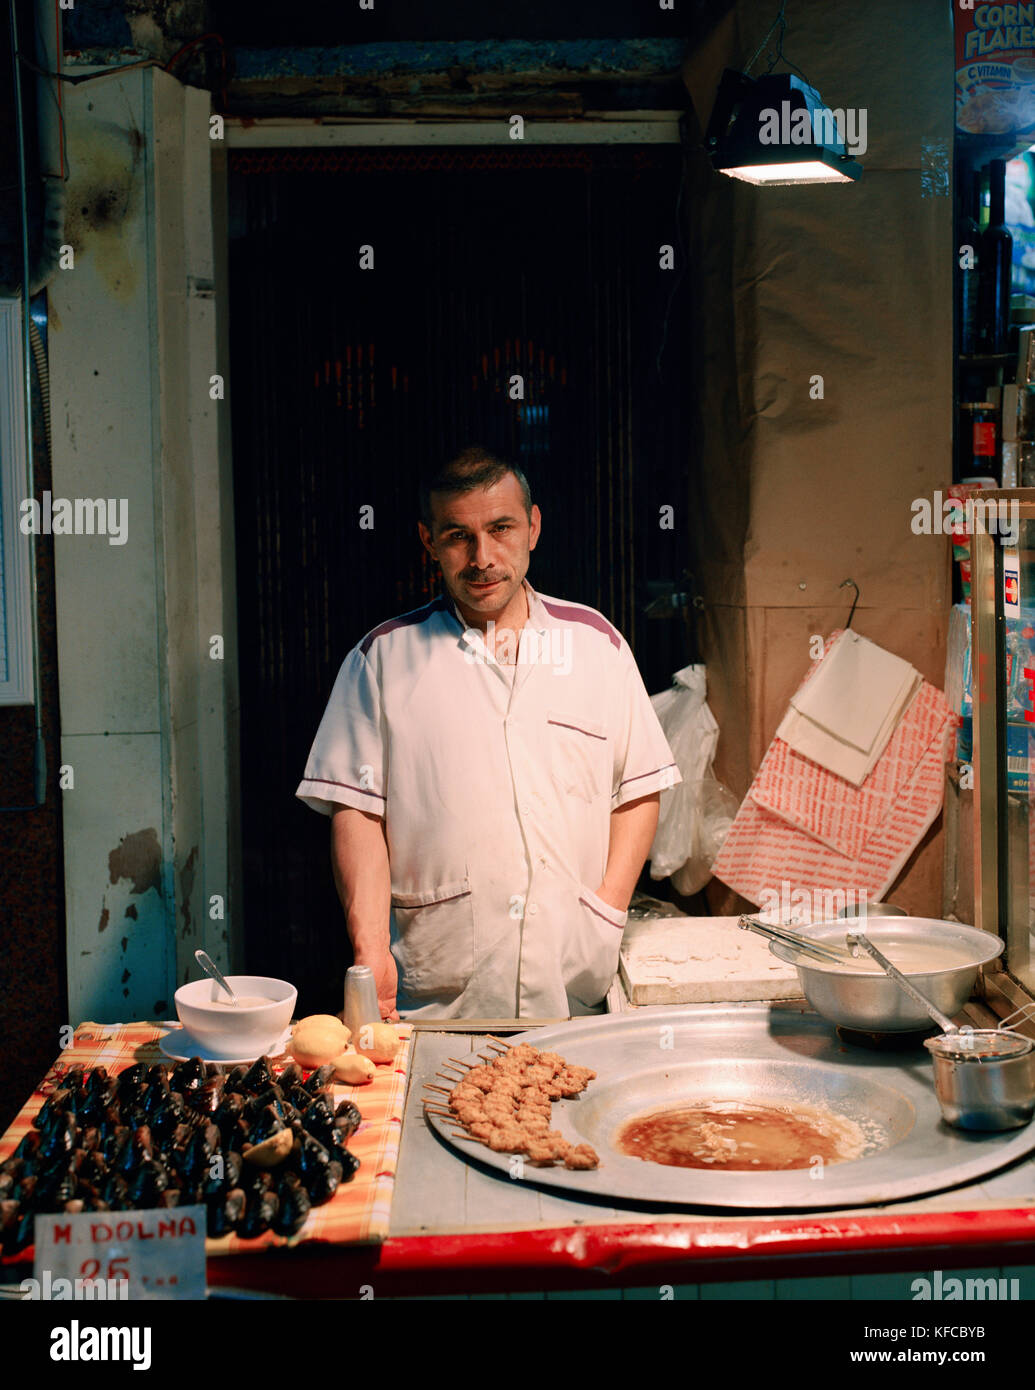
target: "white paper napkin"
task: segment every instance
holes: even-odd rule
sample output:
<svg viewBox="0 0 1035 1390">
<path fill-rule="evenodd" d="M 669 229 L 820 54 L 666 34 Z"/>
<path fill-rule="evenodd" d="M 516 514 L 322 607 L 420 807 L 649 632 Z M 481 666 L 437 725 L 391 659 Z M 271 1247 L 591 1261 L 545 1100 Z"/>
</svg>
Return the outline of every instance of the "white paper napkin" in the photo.
<svg viewBox="0 0 1035 1390">
<path fill-rule="evenodd" d="M 878 761 L 904 712 L 920 686 L 921 676 L 910 664 L 849 629 L 833 644 L 812 678 L 797 692 L 776 734 L 800 754 L 859 787 Z"/>
</svg>

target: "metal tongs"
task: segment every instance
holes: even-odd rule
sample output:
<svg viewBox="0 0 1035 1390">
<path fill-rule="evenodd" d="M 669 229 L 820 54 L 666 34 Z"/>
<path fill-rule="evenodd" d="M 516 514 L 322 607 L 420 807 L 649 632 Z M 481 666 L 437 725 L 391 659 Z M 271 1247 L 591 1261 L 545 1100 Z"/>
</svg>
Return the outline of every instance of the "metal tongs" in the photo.
<svg viewBox="0 0 1035 1390">
<path fill-rule="evenodd" d="M 762 922 L 743 915 L 739 920 L 738 925 L 741 929 L 749 930 L 786 946 L 797 953 L 804 954 L 828 963 L 858 968 L 858 962 L 846 948 L 814 940 L 801 935 L 786 927 Z"/>
</svg>

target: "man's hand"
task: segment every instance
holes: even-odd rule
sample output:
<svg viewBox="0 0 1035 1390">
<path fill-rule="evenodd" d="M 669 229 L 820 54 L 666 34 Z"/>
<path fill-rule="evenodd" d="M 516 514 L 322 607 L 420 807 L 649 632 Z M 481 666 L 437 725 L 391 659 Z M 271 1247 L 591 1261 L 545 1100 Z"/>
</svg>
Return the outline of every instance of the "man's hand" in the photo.
<svg viewBox="0 0 1035 1390">
<path fill-rule="evenodd" d="M 624 912 L 628 910 L 630 899 L 629 895 L 621 891 L 616 891 L 605 881 L 595 890 L 597 896 L 620 912 Z"/>
<path fill-rule="evenodd" d="M 379 1007 L 382 1020 L 393 1022 L 399 1021 L 399 1013 L 395 1010 L 398 978 L 397 965 L 394 957 L 389 950 L 385 955 L 377 956 L 356 954 L 355 964 L 370 966 L 376 985 Z"/>
</svg>

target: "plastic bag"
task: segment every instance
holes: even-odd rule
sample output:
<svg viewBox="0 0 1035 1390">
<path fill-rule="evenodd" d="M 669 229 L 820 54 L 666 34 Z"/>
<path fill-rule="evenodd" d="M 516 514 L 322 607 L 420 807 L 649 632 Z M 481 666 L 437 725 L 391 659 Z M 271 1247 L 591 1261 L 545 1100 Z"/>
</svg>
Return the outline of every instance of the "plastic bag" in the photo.
<svg viewBox="0 0 1035 1390">
<path fill-rule="evenodd" d="M 677 891 L 687 896 L 700 890 L 711 877 L 710 868 L 727 834 L 738 807 L 737 799 L 715 779 L 711 769 L 718 741 L 718 726 L 706 703 L 706 671 L 703 665 L 694 665 L 674 673 L 672 688 L 651 698 L 683 780 L 662 799 L 658 826 L 650 852 L 650 877 L 657 880 L 670 876 Z"/>
</svg>

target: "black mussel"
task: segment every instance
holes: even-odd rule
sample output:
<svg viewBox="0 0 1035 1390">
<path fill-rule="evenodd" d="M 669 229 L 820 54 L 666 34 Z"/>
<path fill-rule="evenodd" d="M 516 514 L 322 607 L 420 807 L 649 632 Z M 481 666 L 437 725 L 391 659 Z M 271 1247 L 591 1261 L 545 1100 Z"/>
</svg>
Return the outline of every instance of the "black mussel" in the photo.
<svg viewBox="0 0 1035 1390">
<path fill-rule="evenodd" d="M 325 1143 L 325 1137 L 334 1126 L 334 1112 L 332 1106 L 328 1104 L 326 1098 L 321 1094 L 312 1100 L 310 1104 L 302 1114 L 301 1119 L 303 1127 Z"/>
<path fill-rule="evenodd" d="M 12 1193 L 12 1198 L 26 1209 L 32 1209 L 35 1204 L 35 1197 L 37 1186 L 41 1180 L 40 1174 L 27 1174 L 22 1176 Z"/>
<path fill-rule="evenodd" d="M 135 1154 L 141 1162 L 148 1161 L 154 1157 L 155 1147 L 152 1131 L 148 1125 L 144 1124 L 138 1127 L 133 1133 L 132 1146 Z"/>
<path fill-rule="evenodd" d="M 286 1100 L 296 1108 L 300 1113 L 306 1109 L 311 1102 L 313 1098 L 301 1083 L 296 1083 L 286 1090 Z"/>
<path fill-rule="evenodd" d="M 9 1175 L 16 1180 L 21 1174 L 25 1167 L 26 1161 L 25 1157 L 15 1157 L 14 1155 L 0 1163 L 0 1175 Z"/>
<path fill-rule="evenodd" d="M 132 1089 L 146 1082 L 148 1068 L 142 1063 L 136 1063 L 123 1070 L 117 1077 L 117 1090 L 120 1099 Z"/>
<path fill-rule="evenodd" d="M 246 1106 L 246 1099 L 243 1094 L 236 1092 L 224 1092 L 218 1107 L 211 1117 L 224 1139 L 230 1134 L 239 1118 L 244 1114 Z"/>
<path fill-rule="evenodd" d="M 189 1092 L 198 1089 L 205 1081 L 205 1065 L 199 1057 L 193 1057 L 188 1060 L 177 1064 L 173 1069 L 170 1079 L 171 1088 L 180 1092 L 187 1096 Z"/>
<path fill-rule="evenodd" d="M 76 1092 L 84 1091 L 86 1085 L 85 1068 L 84 1064 L 76 1064 L 68 1069 L 61 1077 L 61 1085 Z"/>
<path fill-rule="evenodd" d="M 225 1091 L 245 1093 L 244 1080 L 248 1072 L 248 1067 L 239 1065 L 232 1068 L 225 1078 Z"/>
<path fill-rule="evenodd" d="M 151 1065 L 147 1070 L 145 1078 L 149 1085 L 161 1085 L 168 1086 L 171 1069 L 165 1064 L 160 1063 Z"/>
<path fill-rule="evenodd" d="M 306 1180 L 306 1186 L 313 1206 L 322 1205 L 332 1198 L 342 1179 L 343 1171 L 341 1163 L 335 1159 L 331 1159 L 312 1173 Z"/>
<path fill-rule="evenodd" d="M 15 1159 L 30 1160 L 36 1159 L 41 1142 L 41 1136 L 38 1130 L 29 1130 L 22 1139 L 18 1145 L 12 1157 Z"/>
<path fill-rule="evenodd" d="M 5 1241 L 9 1232 L 13 1233 L 16 1231 L 20 1213 L 20 1205 L 18 1200 L 5 1199 L 0 1200 L 0 1242 Z"/>
<path fill-rule="evenodd" d="M 156 1205 L 159 1195 L 169 1187 L 169 1177 L 163 1165 L 157 1161 L 152 1159 L 143 1162 L 129 1180 L 129 1196 L 132 1209 L 150 1209 Z"/>
<path fill-rule="evenodd" d="M 226 1073 L 222 1064 L 210 1062 L 205 1064 L 205 1071 L 206 1079 L 210 1079 L 216 1076 L 221 1076 L 225 1078 Z"/>
<path fill-rule="evenodd" d="M 63 1211 L 68 1214 L 79 1214 L 85 1209 L 85 1202 L 83 1198 L 75 1198 L 64 1202 Z"/>
<path fill-rule="evenodd" d="M 254 1115 L 268 1105 L 281 1106 L 285 1099 L 285 1093 L 279 1085 L 274 1083 L 249 1097 L 246 1106 L 246 1114 Z"/>
<path fill-rule="evenodd" d="M 287 1095 L 293 1085 L 301 1085 L 304 1078 L 303 1070 L 297 1063 L 292 1061 L 284 1067 L 276 1078 L 276 1082 Z"/>
<path fill-rule="evenodd" d="M 120 1093 L 120 1120 L 134 1129 L 149 1122 L 148 1102 L 150 1095 L 150 1089 L 145 1082 L 131 1087 Z"/>
<path fill-rule="evenodd" d="M 253 1190 L 249 1195 L 243 1218 L 238 1221 L 236 1228 L 238 1234 L 243 1238 L 254 1238 L 265 1233 L 276 1218 L 279 1207 L 278 1197 L 273 1189 L 260 1192 Z"/>
<path fill-rule="evenodd" d="M 104 1154 L 97 1148 L 88 1152 L 80 1173 L 81 1178 L 86 1181 L 99 1183 L 105 1178 L 110 1170 Z"/>
<path fill-rule="evenodd" d="M 334 1129 L 325 1144 L 332 1159 L 336 1160 L 343 1166 L 343 1181 L 349 1181 L 354 1174 L 359 1162 L 348 1148 L 345 1140 L 340 1131 Z"/>
<path fill-rule="evenodd" d="M 40 1160 L 48 1166 L 61 1156 L 69 1155 L 75 1150 L 78 1133 L 78 1127 L 72 1112 L 65 1112 L 55 1116 L 48 1128 L 41 1132 L 42 1140 L 39 1151 Z"/>
<path fill-rule="evenodd" d="M 225 1084 L 223 1076 L 214 1076 L 206 1079 L 203 1083 L 188 1094 L 187 1101 L 191 1108 L 200 1113 L 209 1114 L 214 1114 L 220 1105 Z"/>
<path fill-rule="evenodd" d="M 278 1187 L 279 1208 L 277 1213 L 271 1224 L 271 1229 L 277 1234 L 287 1237 L 294 1235 L 300 1230 L 309 1214 L 312 1206 L 309 1195 L 297 1174 L 285 1173 Z"/>
<path fill-rule="evenodd" d="M 269 1058 L 264 1055 L 259 1058 L 249 1067 L 241 1081 L 241 1086 L 248 1094 L 259 1094 L 275 1083 L 272 1072 Z"/>
<path fill-rule="evenodd" d="M 56 1121 L 58 1117 L 70 1111 L 74 1114 L 76 1110 L 76 1103 L 74 1094 L 71 1089 L 63 1087 L 54 1091 L 46 1100 L 33 1120 L 34 1127 L 40 1130 L 45 1130 Z"/>
<path fill-rule="evenodd" d="M 66 1202 L 75 1196 L 77 1181 L 75 1173 L 68 1169 L 56 1169 L 40 1182 L 35 1191 L 33 1206 L 37 1212 L 53 1212 L 62 1210 Z"/>
<path fill-rule="evenodd" d="M 167 1149 L 186 1149 L 194 1132 L 194 1127 L 181 1121 L 175 1127 L 172 1133 L 167 1140 Z"/>
<path fill-rule="evenodd" d="M 326 1064 L 312 1071 L 303 1084 L 312 1098 L 321 1090 L 333 1084 L 335 1077 L 335 1068 L 333 1064 Z"/>
<path fill-rule="evenodd" d="M 244 1214 L 246 1206 L 246 1194 L 239 1189 L 229 1191 L 225 1198 L 208 1206 L 206 1228 L 209 1238 L 217 1239 L 231 1233 Z"/>
<path fill-rule="evenodd" d="M 103 1155 L 109 1166 L 114 1166 L 118 1156 L 131 1138 L 133 1132 L 127 1125 L 119 1124 L 110 1129 L 106 1135 L 102 1148 Z"/>
<path fill-rule="evenodd" d="M 16 1184 L 15 1176 L 11 1172 L 5 1173 L 0 1172 L 0 1202 L 10 1199 Z"/>
<path fill-rule="evenodd" d="M 134 1131 L 124 1126 L 121 1131 L 119 1140 L 108 1159 L 110 1169 L 115 1173 L 124 1174 L 131 1172 L 138 1166 L 139 1157 L 133 1142 Z"/>
<path fill-rule="evenodd" d="M 162 1106 L 166 1099 L 172 1092 L 167 1082 L 148 1084 L 142 1107 L 150 1122 L 158 1109 Z"/>
<path fill-rule="evenodd" d="M 93 1093 L 97 1093 L 114 1084 L 113 1080 L 105 1067 L 99 1066 L 90 1070 L 86 1078 L 86 1084 L 87 1090 Z"/>
<path fill-rule="evenodd" d="M 361 1113 L 355 1104 L 348 1100 L 343 1100 L 337 1107 L 334 1113 L 334 1127 L 342 1133 L 345 1139 L 349 1138 L 358 1128 L 362 1121 Z"/>
<path fill-rule="evenodd" d="M 329 1163 L 331 1158 L 329 1151 L 319 1140 L 298 1123 L 294 1127 L 298 1148 L 294 1150 L 291 1157 L 294 1165 L 308 1188 L 311 1176 Z"/>
<path fill-rule="evenodd" d="M 85 1205 L 85 1209 L 90 1212 L 106 1212 L 110 1210 L 108 1203 L 100 1196 L 89 1195 L 86 1199 Z"/>
<path fill-rule="evenodd" d="M 130 1209 L 131 1205 L 128 1199 L 129 1186 L 125 1178 L 119 1172 L 111 1172 L 100 1189 L 100 1196 L 110 1210 L 119 1211 Z"/>
<path fill-rule="evenodd" d="M 78 1143 L 79 1149 L 85 1153 L 89 1153 L 100 1149 L 101 1143 L 101 1130 L 95 1125 L 86 1127 L 79 1136 Z"/>
<path fill-rule="evenodd" d="M 186 1109 L 184 1098 L 179 1092 L 166 1092 L 151 1114 L 151 1126 L 153 1134 L 164 1142 L 171 1139 L 183 1123 Z"/>
<path fill-rule="evenodd" d="M 220 1137 L 218 1129 L 212 1124 L 208 1124 L 204 1128 L 194 1131 L 183 1154 L 183 1158 L 177 1164 L 178 1170 L 189 1184 L 194 1185 L 202 1183 L 209 1168 L 209 1161 L 219 1148 Z"/>
<path fill-rule="evenodd" d="M 251 1124 L 248 1131 L 248 1140 L 250 1144 L 256 1145 L 285 1128 L 284 1122 L 274 1105 L 269 1105 L 256 1115 Z"/>
<path fill-rule="evenodd" d="M 158 1200 L 158 1206 L 167 1209 L 187 1204 L 184 1200 L 184 1195 L 182 1189 L 170 1187 L 160 1193 Z"/>
</svg>

